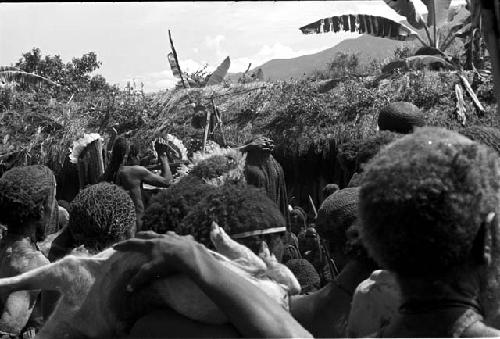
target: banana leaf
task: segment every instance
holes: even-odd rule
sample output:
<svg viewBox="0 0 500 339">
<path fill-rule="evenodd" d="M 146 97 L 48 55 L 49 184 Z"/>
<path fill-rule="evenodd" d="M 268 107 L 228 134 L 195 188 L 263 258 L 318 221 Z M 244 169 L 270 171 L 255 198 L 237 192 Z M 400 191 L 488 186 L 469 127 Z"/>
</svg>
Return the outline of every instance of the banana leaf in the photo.
<svg viewBox="0 0 500 339">
<path fill-rule="evenodd" d="M 56 86 L 60 86 L 59 84 L 45 77 L 40 76 L 33 73 L 30 73 L 18 70 L 0 70 L 0 81 L 6 83 L 11 82 L 15 82 L 21 84 L 38 85 L 44 83 Z M 3 69 L 10 66 L 3 66 Z"/>
<path fill-rule="evenodd" d="M 432 26 L 439 27 L 446 23 L 448 20 L 449 13 L 449 9 L 451 4 L 451 0 L 421 0 L 426 6 L 428 10 L 427 22 L 427 26 Z"/>
<path fill-rule="evenodd" d="M 422 13 L 419 12 L 415 6 L 413 0 L 384 0 L 384 2 L 400 15 L 406 17 L 409 24 L 413 27 L 417 29 L 423 29 L 425 26 L 425 24 Z"/>
<path fill-rule="evenodd" d="M 230 66 L 230 60 L 229 55 L 217 68 L 208 80 L 206 86 L 209 86 L 221 83 L 223 79 L 226 75 Z"/>
<path fill-rule="evenodd" d="M 352 15 L 334 16 L 322 19 L 299 28 L 303 34 L 318 34 L 332 32 L 332 28 L 335 33 L 341 30 L 357 32 L 361 34 L 369 34 L 378 37 L 386 38 L 403 41 L 410 41 L 418 38 L 418 33 L 409 27 L 403 24 L 383 17 L 358 14 L 359 15 Z M 327 23 L 332 23 L 331 26 Z"/>
</svg>

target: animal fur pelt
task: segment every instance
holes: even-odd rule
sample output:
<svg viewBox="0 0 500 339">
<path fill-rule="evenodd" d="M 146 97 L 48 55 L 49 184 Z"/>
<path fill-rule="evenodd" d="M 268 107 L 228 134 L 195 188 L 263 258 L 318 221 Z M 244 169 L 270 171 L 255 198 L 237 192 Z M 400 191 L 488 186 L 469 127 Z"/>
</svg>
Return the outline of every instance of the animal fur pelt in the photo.
<svg viewBox="0 0 500 339">
<path fill-rule="evenodd" d="M 229 322 L 226 316 L 186 275 L 176 275 L 154 281 L 144 289 L 130 294 L 126 292 L 126 286 L 132 275 L 149 259 L 143 254 L 135 252 L 118 252 L 112 249 L 108 249 L 96 255 L 69 255 L 56 262 L 14 277 L 0 279 L 0 291 L 11 292 L 22 290 L 59 290 L 61 297 L 53 313 L 36 337 L 40 339 L 67 338 L 109 338 L 126 334 L 139 317 L 153 308 L 169 307 L 188 318 L 206 323 L 221 324 Z M 279 263 L 264 245 L 259 257 L 246 247 L 235 242 L 214 222 L 210 236 L 218 252 L 209 251 L 222 265 L 242 276 L 258 287 L 272 299 L 288 310 L 288 295 L 300 293 L 300 285 L 291 271 L 285 266 Z"/>
</svg>

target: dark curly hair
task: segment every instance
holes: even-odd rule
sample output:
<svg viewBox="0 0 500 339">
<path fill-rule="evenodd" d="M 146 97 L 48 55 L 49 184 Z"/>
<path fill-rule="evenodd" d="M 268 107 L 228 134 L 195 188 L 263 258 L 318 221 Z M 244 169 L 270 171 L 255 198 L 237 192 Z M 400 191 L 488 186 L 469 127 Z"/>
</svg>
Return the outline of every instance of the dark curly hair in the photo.
<svg viewBox="0 0 500 339">
<path fill-rule="evenodd" d="M 468 139 L 457 133 L 438 128 L 422 128 L 385 148 L 367 165 L 360 192 L 360 215 L 362 223 L 361 230 L 363 241 L 372 256 L 378 263 L 402 276 L 430 276 L 437 277 L 465 262 L 468 257 L 481 224 L 490 212 L 496 212 L 498 203 L 496 196 L 499 189 L 498 156 L 491 150 Z"/>
<path fill-rule="evenodd" d="M 302 293 L 306 293 L 314 291 L 320 288 L 320 277 L 318 273 L 314 267 L 310 262 L 305 259 L 290 259 L 285 265 L 290 269 L 297 279 L 301 287 Z"/>
<path fill-rule="evenodd" d="M 362 179 L 363 173 L 355 172 L 352 176 L 347 185 L 347 188 L 351 188 L 358 187 L 361 185 L 361 181 Z"/>
<path fill-rule="evenodd" d="M 223 155 L 215 155 L 203 160 L 199 163 L 191 170 L 189 174 L 198 178 L 205 179 L 213 179 L 218 177 L 226 173 L 232 169 L 236 168 L 237 164 L 236 162 L 232 162 L 231 159 Z"/>
<path fill-rule="evenodd" d="M 459 132 L 467 137 L 472 140 L 492 148 L 498 153 L 500 154 L 500 130 L 496 128 L 492 127 L 478 126 L 472 126 L 460 130 Z"/>
<path fill-rule="evenodd" d="M 336 157 L 343 171 L 348 172 L 346 173 L 351 173 L 355 172 L 356 168 L 356 159 L 359 149 L 361 141 L 356 139 L 340 144 L 338 148 L 338 152 Z"/>
<path fill-rule="evenodd" d="M 380 150 L 384 146 L 390 143 L 403 135 L 389 131 L 379 131 L 376 135 L 369 137 L 365 139 L 360 143 L 355 162 L 356 162 L 355 168 L 358 172 L 363 170 L 363 166 L 371 160 Z"/>
<path fill-rule="evenodd" d="M 145 211 L 143 218 L 143 226 L 145 229 L 152 230 L 158 233 L 165 233 L 168 231 L 174 231 L 177 233 L 184 233 L 182 221 L 198 202 L 202 200 L 207 195 L 214 191 L 215 187 L 206 183 L 201 179 L 195 176 L 189 175 L 184 177 L 177 183 L 155 195 L 152 199 L 150 204 Z"/>
<path fill-rule="evenodd" d="M 210 228 L 213 220 L 230 235 L 241 233 L 253 230 L 262 230 L 277 227 L 286 227 L 286 222 L 277 205 L 267 196 L 263 190 L 248 186 L 232 184 L 225 184 L 205 196 L 203 200 L 198 203 L 184 219 L 184 234 L 189 234 L 193 235 L 195 239 L 207 246 L 212 247 L 209 237 Z"/>
<path fill-rule="evenodd" d="M 336 184 L 328 184 L 324 186 L 322 190 L 323 199 L 325 199 L 330 195 L 334 193 L 339 190 L 339 186 Z"/>
<path fill-rule="evenodd" d="M 335 250 L 339 252 L 344 253 L 349 257 L 355 259 L 366 259 L 368 256 L 360 241 L 356 241 L 352 236 L 348 238 L 348 231 L 351 233 L 358 217 L 359 191 L 359 187 L 353 187 L 340 190 L 329 196 L 322 204 L 318 211 L 316 223 L 319 234 L 328 241 L 330 250 Z"/>
<path fill-rule="evenodd" d="M 136 221 L 136 217 L 134 205 L 128 193 L 118 186 L 113 184 L 105 183 L 99 183 L 88 187 L 79 192 L 75 198 L 71 203 L 69 212 L 70 216 L 68 227 L 75 241 L 76 246 L 83 245 L 89 250 L 100 251 L 121 240 L 125 240 L 127 234 L 135 227 Z"/>
<path fill-rule="evenodd" d="M 355 139 L 347 142 L 340 145 L 338 150 L 337 159 L 344 171 L 350 174 L 356 172 L 362 172 L 364 164 L 365 164 L 378 153 L 381 148 L 403 135 L 389 131 L 378 131 L 375 135 L 361 139 Z"/>
<path fill-rule="evenodd" d="M 0 179 L 0 223 L 4 224 L 11 230 L 16 227 L 31 221 L 39 220 L 42 216 L 44 207 L 49 203 L 46 199 L 55 199 L 54 194 L 56 186 L 55 178 L 53 173 L 48 167 L 40 165 L 33 165 L 13 168 L 6 172 Z"/>
</svg>

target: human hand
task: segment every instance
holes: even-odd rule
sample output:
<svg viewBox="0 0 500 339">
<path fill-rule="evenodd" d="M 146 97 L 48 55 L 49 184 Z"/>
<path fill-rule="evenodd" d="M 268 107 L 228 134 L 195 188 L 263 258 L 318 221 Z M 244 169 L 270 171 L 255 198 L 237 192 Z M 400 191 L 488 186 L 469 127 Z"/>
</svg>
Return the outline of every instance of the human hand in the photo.
<svg viewBox="0 0 500 339">
<path fill-rule="evenodd" d="M 180 153 L 168 143 L 165 139 L 161 138 L 157 138 L 154 142 L 154 149 L 160 159 L 166 159 L 172 161 L 175 159 L 179 159 L 182 157 Z"/>
<path fill-rule="evenodd" d="M 160 234 L 150 231 L 136 233 L 136 238 L 130 239 L 119 243 L 113 246 L 114 250 L 125 252 L 130 251 L 143 253 L 150 259 L 141 266 L 137 273 L 132 277 L 127 286 L 127 290 L 131 292 L 152 280 L 162 278 L 172 274 L 189 271 L 189 269 L 194 269 L 195 264 L 194 259 L 196 256 L 195 252 L 200 245 L 190 236 L 180 236 L 173 232 L 168 232 L 165 234 Z"/>
</svg>

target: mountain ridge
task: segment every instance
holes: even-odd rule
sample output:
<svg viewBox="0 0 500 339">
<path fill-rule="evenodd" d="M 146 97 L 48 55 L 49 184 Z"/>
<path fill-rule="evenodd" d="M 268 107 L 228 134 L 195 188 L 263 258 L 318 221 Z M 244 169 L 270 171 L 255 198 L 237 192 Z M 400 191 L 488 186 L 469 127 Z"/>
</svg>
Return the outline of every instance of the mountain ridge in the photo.
<svg viewBox="0 0 500 339">
<path fill-rule="evenodd" d="M 406 42 L 396 41 L 388 39 L 375 37 L 368 35 L 362 35 L 358 38 L 346 39 L 331 47 L 322 51 L 312 54 L 299 56 L 294 58 L 286 59 L 272 59 L 259 66 L 252 68 L 249 72 L 250 74 L 260 68 L 263 71 L 265 80 L 285 80 L 301 78 L 306 76 L 317 70 L 324 70 L 333 59 L 337 53 L 342 52 L 349 53 L 358 53 L 360 64 L 367 64 L 374 59 L 381 61 L 386 58 L 393 56 L 395 49 L 409 44 Z M 231 80 L 237 80 L 244 72 L 237 73 L 229 73 L 227 77 Z"/>
</svg>

